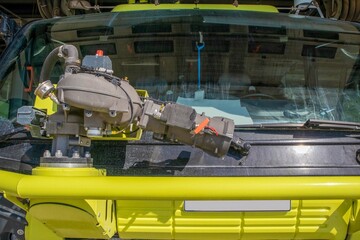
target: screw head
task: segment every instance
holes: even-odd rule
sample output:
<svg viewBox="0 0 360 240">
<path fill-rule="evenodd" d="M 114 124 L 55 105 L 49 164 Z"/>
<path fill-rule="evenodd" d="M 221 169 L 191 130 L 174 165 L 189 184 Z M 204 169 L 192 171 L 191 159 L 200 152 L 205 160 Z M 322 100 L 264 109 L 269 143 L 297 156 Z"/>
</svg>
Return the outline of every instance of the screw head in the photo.
<svg viewBox="0 0 360 240">
<path fill-rule="evenodd" d="M 64 155 L 63 154 L 61 150 L 57 150 L 55 154 L 55 157 L 60 158 Z"/>
<path fill-rule="evenodd" d="M 43 157 L 51 157 L 51 152 L 49 150 L 45 150 L 44 154 L 43 152 Z"/>
<path fill-rule="evenodd" d="M 91 158 L 91 156 L 90 152 L 86 151 L 88 152 L 85 152 L 85 157 L 87 158 Z"/>
<path fill-rule="evenodd" d="M 78 151 L 74 151 L 72 155 L 72 158 L 80 158 L 80 155 Z"/>
</svg>

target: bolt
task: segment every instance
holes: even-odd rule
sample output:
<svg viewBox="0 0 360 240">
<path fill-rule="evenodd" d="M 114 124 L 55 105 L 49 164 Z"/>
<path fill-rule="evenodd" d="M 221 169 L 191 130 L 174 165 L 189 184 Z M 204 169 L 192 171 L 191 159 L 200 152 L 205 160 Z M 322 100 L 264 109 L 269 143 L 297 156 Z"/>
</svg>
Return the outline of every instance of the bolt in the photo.
<svg viewBox="0 0 360 240">
<path fill-rule="evenodd" d="M 93 112 L 89 110 L 85 110 L 85 116 L 87 117 L 91 117 L 93 113 L 91 113 Z"/>
<path fill-rule="evenodd" d="M 45 153 L 44 151 L 43 157 L 51 157 L 51 154 L 49 150 L 45 150 Z"/>
<path fill-rule="evenodd" d="M 61 150 L 57 150 L 55 154 L 55 157 L 60 158 L 64 155 L 63 154 Z"/>
<path fill-rule="evenodd" d="M 69 111 L 70 110 L 70 106 L 66 104 L 63 104 L 63 110 L 65 111 Z"/>
<path fill-rule="evenodd" d="M 17 232 L 17 234 L 21 236 L 24 235 L 24 230 L 20 229 L 18 229 Z"/>
<path fill-rule="evenodd" d="M 110 117 L 116 117 L 117 116 L 117 112 L 115 111 L 110 111 L 109 114 Z"/>
<path fill-rule="evenodd" d="M 72 157 L 75 158 L 80 158 L 80 155 L 78 151 L 74 151 Z"/>
<path fill-rule="evenodd" d="M 86 151 L 88 152 L 85 152 L 85 158 L 91 158 L 91 156 L 90 152 Z"/>
</svg>

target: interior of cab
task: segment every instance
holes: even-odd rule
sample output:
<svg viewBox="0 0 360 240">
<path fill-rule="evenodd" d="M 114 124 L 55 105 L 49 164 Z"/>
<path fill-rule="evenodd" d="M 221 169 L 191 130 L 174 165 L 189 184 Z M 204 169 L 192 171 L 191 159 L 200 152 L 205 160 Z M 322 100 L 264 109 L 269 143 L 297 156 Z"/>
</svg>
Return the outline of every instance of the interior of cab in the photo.
<svg viewBox="0 0 360 240">
<path fill-rule="evenodd" d="M 15 107 L 34 102 L 34 95 L 22 89 L 11 87 L 20 85 L 27 89 L 30 82 L 36 87 L 44 59 L 52 49 L 62 44 L 73 44 L 78 48 L 81 58 L 87 55 L 95 55 L 98 49 L 111 58 L 114 75 L 128 80 L 135 88 L 147 90 L 151 98 L 199 106 L 210 104 L 191 101 L 198 90 L 204 91 L 203 100 L 216 100 L 223 104 L 220 114 L 225 112 L 242 115 L 248 118 L 248 123 L 282 121 L 301 121 L 311 118 L 354 120 L 343 114 L 343 107 L 339 110 L 339 103 L 344 100 L 343 94 L 350 85 L 353 89 L 356 79 L 352 78 L 359 48 L 359 35 L 342 32 L 313 30 L 280 26 L 265 26 L 213 23 L 204 23 L 195 18 L 184 20 L 175 17 L 166 20 L 147 23 L 121 24 L 115 21 L 112 25 L 84 21 L 80 21 L 76 26 L 60 21 L 34 30 L 33 37 L 27 47 L 14 62 L 14 68 L 3 82 L 1 97 L 6 100 L 1 114 L 6 117 L 6 112 L 10 111 L 9 116 L 15 117 Z M 63 63 L 59 60 L 51 74 L 51 82 L 56 83 L 63 72 Z M 242 108 L 242 112 L 230 108 Z M 203 43 L 203 49 L 196 48 Z"/>
</svg>

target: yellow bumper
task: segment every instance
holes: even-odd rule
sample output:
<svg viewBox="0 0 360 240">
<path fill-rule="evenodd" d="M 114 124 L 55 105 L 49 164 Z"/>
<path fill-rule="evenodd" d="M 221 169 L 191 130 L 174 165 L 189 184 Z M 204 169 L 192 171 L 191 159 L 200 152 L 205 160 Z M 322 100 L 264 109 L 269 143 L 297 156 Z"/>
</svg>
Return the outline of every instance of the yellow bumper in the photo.
<svg viewBox="0 0 360 240">
<path fill-rule="evenodd" d="M 83 199 L 127 199 L 164 200 L 171 199 L 176 200 L 189 199 L 219 199 L 223 200 L 240 199 L 297 199 L 301 200 L 308 199 L 360 199 L 360 177 L 120 177 L 98 176 L 44 176 L 26 175 L 4 171 L 0 171 L 0 190 L 8 194 L 14 195 L 23 198 L 60 198 Z"/>
<path fill-rule="evenodd" d="M 29 175 L 0 171 L 0 188 L 10 200 L 19 205 L 23 203 L 22 199 L 27 199 L 29 204 L 23 208 L 28 212 L 27 218 L 30 223 L 26 231 L 28 240 L 39 239 L 63 239 L 67 237 L 93 237 L 107 239 L 117 232 L 122 239 L 268 239 L 346 239 L 355 240 L 359 238 L 360 222 L 358 198 L 360 200 L 360 177 L 107 177 L 98 169 L 75 169 L 77 177 L 69 170 L 37 168 L 34 173 L 39 175 Z M 284 199 L 291 200 L 291 207 L 289 211 L 271 212 L 189 212 L 184 210 L 184 200 L 203 200 L 263 200 L 277 200 Z"/>
</svg>

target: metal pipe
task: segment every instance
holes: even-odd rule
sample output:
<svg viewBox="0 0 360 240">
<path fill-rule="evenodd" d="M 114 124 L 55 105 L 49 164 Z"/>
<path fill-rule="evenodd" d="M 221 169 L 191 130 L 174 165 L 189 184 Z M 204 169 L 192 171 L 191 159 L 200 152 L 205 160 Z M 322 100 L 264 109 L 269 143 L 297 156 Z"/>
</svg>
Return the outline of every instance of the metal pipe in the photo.
<svg viewBox="0 0 360 240">
<path fill-rule="evenodd" d="M 0 170 L 0 180 L 1 178 L 0 185 L 0 192 L 5 192 L 8 194 L 18 196 L 18 193 L 17 188 L 20 181 L 24 176 L 23 174 L 20 174 L 12 172 L 4 171 Z"/>
<path fill-rule="evenodd" d="M 0 179 L 6 180 L 0 182 L 0 190 L 11 193 L 23 198 L 51 198 L 74 199 L 147 199 L 160 200 L 173 199 L 178 200 L 205 199 L 214 200 L 255 199 L 259 200 L 272 199 L 280 200 L 287 199 L 360 199 L 360 176 L 352 177 L 348 176 L 342 177 L 109 177 L 97 176 L 83 177 L 61 176 L 57 177 L 51 176 L 39 176 L 23 175 L 4 171 L 0 171 Z"/>
<path fill-rule="evenodd" d="M 72 45 L 64 45 L 60 47 L 60 52 L 64 55 L 65 61 L 66 66 L 71 65 L 73 65 L 78 66 L 80 63 L 78 51 L 76 47 Z"/>
</svg>

